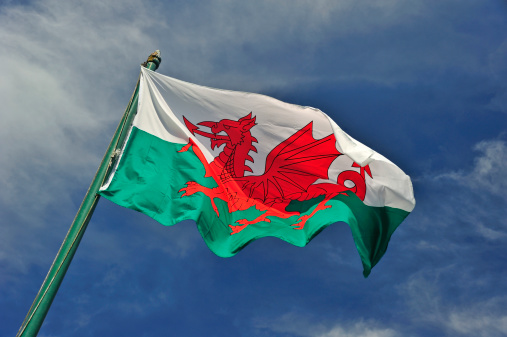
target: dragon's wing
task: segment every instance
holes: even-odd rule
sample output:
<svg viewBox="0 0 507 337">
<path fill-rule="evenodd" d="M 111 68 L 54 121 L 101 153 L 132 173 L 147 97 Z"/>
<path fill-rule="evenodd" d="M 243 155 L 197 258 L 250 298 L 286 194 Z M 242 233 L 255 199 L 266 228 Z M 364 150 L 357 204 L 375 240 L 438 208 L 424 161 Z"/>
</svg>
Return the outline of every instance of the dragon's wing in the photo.
<svg viewBox="0 0 507 337">
<path fill-rule="evenodd" d="M 328 179 L 328 171 L 331 164 L 341 153 L 336 148 L 336 140 L 333 134 L 321 139 L 317 140 L 313 138 L 312 132 L 313 122 L 310 123 L 274 148 L 267 156 L 265 173 L 260 176 L 247 176 L 240 179 L 243 184 L 242 189 L 249 197 L 263 201 L 280 199 L 287 199 L 289 195 L 305 192 L 317 179 Z"/>
</svg>

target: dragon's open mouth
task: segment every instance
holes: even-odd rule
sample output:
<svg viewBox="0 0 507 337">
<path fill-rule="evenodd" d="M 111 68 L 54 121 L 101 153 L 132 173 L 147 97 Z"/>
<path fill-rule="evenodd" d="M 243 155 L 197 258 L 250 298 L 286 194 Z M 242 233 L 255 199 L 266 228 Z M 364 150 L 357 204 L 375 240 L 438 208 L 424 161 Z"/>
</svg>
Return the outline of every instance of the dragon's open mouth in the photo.
<svg viewBox="0 0 507 337">
<path fill-rule="evenodd" d="M 197 134 L 211 139 L 211 147 L 212 151 L 215 147 L 219 147 L 227 142 L 230 142 L 230 138 L 226 135 L 222 135 L 214 133 L 209 133 L 201 130 L 196 126 L 190 122 L 183 116 L 185 124 L 189 130 L 193 135 Z M 202 125 L 211 128 L 216 124 L 212 122 L 202 122 L 197 125 Z"/>
</svg>

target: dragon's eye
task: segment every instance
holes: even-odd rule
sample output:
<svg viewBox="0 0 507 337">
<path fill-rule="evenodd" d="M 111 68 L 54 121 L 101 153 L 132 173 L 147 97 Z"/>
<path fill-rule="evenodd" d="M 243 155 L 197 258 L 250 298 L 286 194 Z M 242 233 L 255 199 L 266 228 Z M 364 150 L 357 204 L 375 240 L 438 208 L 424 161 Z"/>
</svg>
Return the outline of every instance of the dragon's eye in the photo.
<svg viewBox="0 0 507 337">
<path fill-rule="evenodd" d="M 227 130 L 231 128 L 229 127 L 231 126 L 224 124 L 225 129 L 227 129 Z"/>
</svg>

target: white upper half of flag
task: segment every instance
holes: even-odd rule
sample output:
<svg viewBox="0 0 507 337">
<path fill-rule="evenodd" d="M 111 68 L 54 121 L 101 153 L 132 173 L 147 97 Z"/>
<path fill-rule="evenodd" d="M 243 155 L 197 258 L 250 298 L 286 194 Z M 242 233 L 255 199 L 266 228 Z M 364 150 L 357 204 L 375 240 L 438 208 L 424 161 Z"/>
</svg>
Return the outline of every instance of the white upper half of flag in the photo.
<svg viewBox="0 0 507 337">
<path fill-rule="evenodd" d="M 254 175 L 264 174 L 266 157 L 276 146 L 313 121 L 313 138 L 321 139 L 334 133 L 337 141 L 336 147 L 344 156 L 340 156 L 334 161 L 329 170 L 330 181 L 336 183 L 337 176 L 341 171 L 360 168 L 351 168 L 354 162 L 362 167 L 369 165 L 373 178 L 366 177 L 367 191 L 364 203 L 370 206 L 388 206 L 410 211 L 414 208 L 415 202 L 410 178 L 400 169 L 386 158 L 349 136 L 328 116 L 318 109 L 286 103 L 264 95 L 211 88 L 186 82 L 162 75 L 141 67 L 141 74 L 138 111 L 132 125 L 163 140 L 174 143 L 187 144 L 190 137 L 197 144 L 210 163 L 224 148 L 218 147 L 212 150 L 210 144 L 210 139 L 190 132 L 184 123 L 183 116 L 195 126 L 204 121 L 217 122 L 225 119 L 237 121 L 251 113 L 257 124 L 249 130 L 258 141 L 255 145 L 257 152 L 252 151 L 248 154 L 255 160 L 250 166 Z"/>
</svg>

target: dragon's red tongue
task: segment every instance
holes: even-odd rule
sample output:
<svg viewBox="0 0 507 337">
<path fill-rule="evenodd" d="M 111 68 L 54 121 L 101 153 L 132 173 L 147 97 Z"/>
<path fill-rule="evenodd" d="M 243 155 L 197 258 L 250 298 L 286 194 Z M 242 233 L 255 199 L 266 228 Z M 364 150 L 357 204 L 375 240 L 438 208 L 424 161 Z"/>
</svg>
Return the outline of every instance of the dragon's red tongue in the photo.
<svg viewBox="0 0 507 337">
<path fill-rule="evenodd" d="M 189 130 L 193 135 L 197 134 L 211 139 L 211 149 L 213 150 L 215 147 L 219 147 L 223 144 L 230 140 L 228 136 L 220 135 L 199 130 L 199 128 L 190 122 L 183 116 L 184 122 Z M 205 121 L 197 124 L 210 128 L 215 127 L 217 123 L 209 122 Z"/>
<path fill-rule="evenodd" d="M 216 146 L 217 148 L 219 147 L 228 141 L 229 139 L 230 138 L 219 135 L 215 135 L 215 137 L 211 139 L 211 147 L 212 151 Z"/>
<path fill-rule="evenodd" d="M 218 123 L 208 121 L 204 121 L 197 124 L 200 125 L 210 128 L 210 129 L 216 126 L 217 124 Z"/>
</svg>

